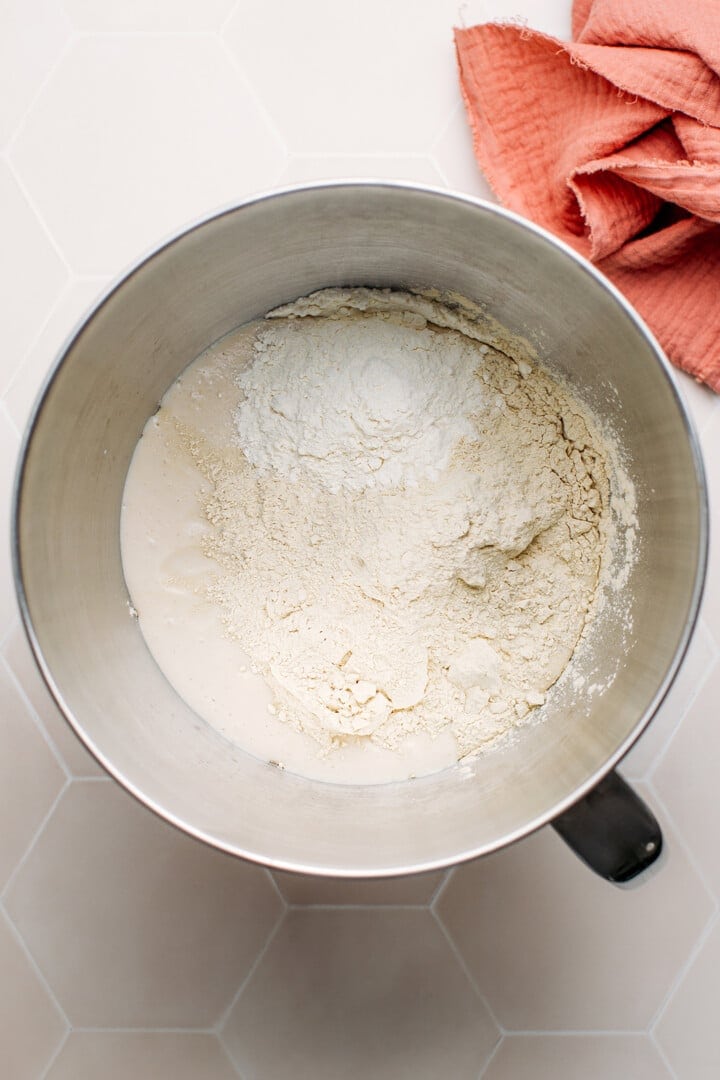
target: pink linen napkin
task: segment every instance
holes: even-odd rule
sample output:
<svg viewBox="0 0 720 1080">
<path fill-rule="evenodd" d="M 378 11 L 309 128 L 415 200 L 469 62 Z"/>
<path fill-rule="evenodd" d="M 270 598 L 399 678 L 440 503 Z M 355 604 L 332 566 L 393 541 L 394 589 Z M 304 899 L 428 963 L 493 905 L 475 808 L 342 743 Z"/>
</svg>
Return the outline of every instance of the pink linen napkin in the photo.
<svg viewBox="0 0 720 1080">
<path fill-rule="evenodd" d="M 572 42 L 564 42 L 517 25 L 485 24 L 455 31 L 461 85 L 472 130 L 477 161 L 503 204 L 552 231 L 596 264 L 639 310 L 673 362 L 720 392 L 720 0 L 574 0 Z"/>
</svg>

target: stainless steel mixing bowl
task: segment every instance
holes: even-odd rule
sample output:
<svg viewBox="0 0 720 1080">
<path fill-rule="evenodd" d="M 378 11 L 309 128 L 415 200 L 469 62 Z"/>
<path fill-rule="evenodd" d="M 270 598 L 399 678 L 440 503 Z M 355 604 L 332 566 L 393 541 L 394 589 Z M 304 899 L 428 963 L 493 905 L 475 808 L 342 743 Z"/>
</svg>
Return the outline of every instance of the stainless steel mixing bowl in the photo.
<svg viewBox="0 0 720 1080">
<path fill-rule="evenodd" d="M 142 802 L 182 829 L 224 850 L 281 868 L 326 874 L 375 876 L 407 873 L 443 866 L 497 849 L 551 820 L 592 789 L 619 760 L 652 717 L 681 662 L 696 616 L 706 563 L 707 517 L 702 464 L 694 435 L 659 347 L 629 306 L 592 267 L 541 230 L 491 205 L 431 189 L 379 182 L 349 182 L 285 190 L 241 204 L 185 230 L 132 269 L 91 312 L 63 350 L 35 409 L 23 446 L 16 492 L 14 545 L 18 591 L 26 627 L 40 668 L 68 721 L 105 768 Z M 119 521 L 123 484 L 136 441 L 167 387 L 190 361 L 223 334 L 286 300 L 331 285 L 432 286 L 477 300 L 508 329 L 531 337 L 543 357 L 614 427 L 624 447 L 638 494 L 641 548 L 624 597 L 632 612 L 633 631 L 623 648 L 611 625 L 594 640 L 592 661 L 600 678 L 620 667 L 606 692 L 549 710 L 544 723 L 528 726 L 506 749 L 425 779 L 373 787 L 332 786 L 285 773 L 229 745 L 186 706 L 157 668 L 129 611 L 120 554 Z"/>
</svg>

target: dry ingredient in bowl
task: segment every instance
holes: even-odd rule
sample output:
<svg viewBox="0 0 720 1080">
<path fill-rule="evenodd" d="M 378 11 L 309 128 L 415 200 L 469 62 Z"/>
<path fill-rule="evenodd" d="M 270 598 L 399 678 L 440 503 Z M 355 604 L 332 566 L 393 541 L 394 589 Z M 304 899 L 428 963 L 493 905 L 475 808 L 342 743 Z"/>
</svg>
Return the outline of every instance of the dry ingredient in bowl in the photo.
<svg viewBox="0 0 720 1080">
<path fill-rule="evenodd" d="M 123 525 L 123 554 L 128 583 L 147 641 L 171 681 L 194 707 L 239 744 L 309 775 L 364 783 L 428 772 L 480 750 L 526 721 L 569 664 L 593 607 L 611 531 L 608 456 L 589 416 L 564 388 L 517 348 L 510 352 L 489 322 L 461 307 L 405 292 L 326 289 L 273 312 L 210 349 L 173 386 L 143 434 L 128 477 Z M 249 705 L 252 674 L 262 676 L 269 695 Z M 176 503 L 170 522 L 161 520 L 169 486 Z"/>
</svg>

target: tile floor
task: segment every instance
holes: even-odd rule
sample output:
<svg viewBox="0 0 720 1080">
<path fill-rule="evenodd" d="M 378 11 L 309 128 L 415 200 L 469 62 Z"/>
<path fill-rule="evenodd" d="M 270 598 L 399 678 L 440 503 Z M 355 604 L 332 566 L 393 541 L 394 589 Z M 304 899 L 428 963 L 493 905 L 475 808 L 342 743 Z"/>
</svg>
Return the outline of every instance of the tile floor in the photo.
<svg viewBox="0 0 720 1080">
<path fill-rule="evenodd" d="M 379 883 L 322 882 L 266 872 L 212 852 L 160 823 L 108 780 L 66 727 L 43 687 L 17 623 L 6 541 L 0 552 L 0 1034 L 2 1080 L 285 1080 L 366 1080 L 526 1080 L 710 1080 L 720 1075 L 720 854 L 715 803 L 720 746 L 714 711 L 720 692 L 720 543 L 715 539 L 701 624 L 675 688 L 625 765 L 665 824 L 670 854 L 660 872 L 638 890 L 620 892 L 594 879 L 547 830 L 487 860 L 443 874 Z M 475 168 L 455 78 L 451 27 L 485 18 L 519 16 L 549 33 L 569 33 L 569 0 L 366 0 L 358 6 L 318 0 L 115 0 L 5 0 L 0 38 L 0 199 L 3 350 L 0 359 L 0 530 L 7 536 L 10 487 L 18 442 L 31 401 L 62 339 L 106 281 L 145 248 L 186 220 L 255 190 L 312 178 L 354 175 L 413 179 L 483 195 L 489 191 Z M 713 395 L 678 375 L 706 449 L 715 524 L 720 526 L 720 407 Z"/>
</svg>

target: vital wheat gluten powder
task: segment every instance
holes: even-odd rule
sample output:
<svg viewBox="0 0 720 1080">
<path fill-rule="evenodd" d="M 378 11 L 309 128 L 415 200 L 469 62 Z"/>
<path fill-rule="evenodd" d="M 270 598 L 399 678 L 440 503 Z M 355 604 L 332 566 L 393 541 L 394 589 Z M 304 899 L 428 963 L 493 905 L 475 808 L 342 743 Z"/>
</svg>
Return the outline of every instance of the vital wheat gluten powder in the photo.
<svg viewBox="0 0 720 1080">
<path fill-rule="evenodd" d="M 240 747 L 307 776 L 368 784 L 428 773 L 491 748 L 533 717 L 569 664 L 595 613 L 600 580 L 620 531 L 627 558 L 632 547 L 634 495 L 591 415 L 532 356 L 529 349 L 464 302 L 388 290 L 330 289 L 302 298 L 231 334 L 198 358 L 171 387 L 139 443 L 127 479 L 122 522 L 123 558 L 128 585 L 147 642 L 167 677 L 195 710 Z"/>
</svg>

